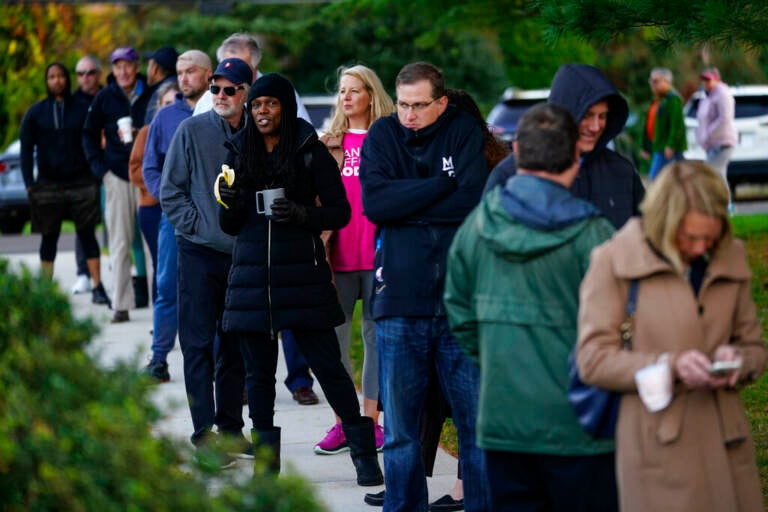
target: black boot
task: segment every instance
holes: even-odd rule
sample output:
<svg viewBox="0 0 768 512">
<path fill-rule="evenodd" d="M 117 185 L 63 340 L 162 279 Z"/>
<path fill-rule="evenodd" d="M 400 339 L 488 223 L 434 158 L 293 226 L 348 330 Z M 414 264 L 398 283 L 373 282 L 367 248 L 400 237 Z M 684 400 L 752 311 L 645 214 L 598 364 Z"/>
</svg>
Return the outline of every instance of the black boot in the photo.
<svg viewBox="0 0 768 512">
<path fill-rule="evenodd" d="M 384 484 L 384 479 L 379 465 L 375 443 L 374 424 L 370 417 L 362 416 L 354 423 L 343 423 L 342 425 L 350 450 L 351 457 L 357 473 L 357 483 L 361 486 L 374 486 Z"/>
<path fill-rule="evenodd" d="M 272 429 L 264 431 L 251 430 L 254 455 L 254 475 L 270 474 L 279 475 L 281 468 L 280 455 L 281 433 L 280 427 L 272 427 Z"/>
<path fill-rule="evenodd" d="M 144 308 L 149 306 L 149 296 L 147 278 L 146 276 L 134 276 L 132 278 L 135 300 L 135 308 Z"/>
</svg>

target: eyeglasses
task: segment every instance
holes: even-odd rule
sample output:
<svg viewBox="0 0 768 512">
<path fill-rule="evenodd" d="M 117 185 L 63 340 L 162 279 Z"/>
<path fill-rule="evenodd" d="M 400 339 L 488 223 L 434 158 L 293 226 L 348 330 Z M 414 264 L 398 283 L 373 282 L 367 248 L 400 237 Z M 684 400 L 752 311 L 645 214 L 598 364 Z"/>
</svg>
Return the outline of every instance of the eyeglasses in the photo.
<svg viewBox="0 0 768 512">
<path fill-rule="evenodd" d="M 245 88 L 243 85 L 233 86 L 226 86 L 224 87 L 216 85 L 210 85 L 210 91 L 213 96 L 218 95 L 222 90 L 225 95 L 231 97 L 237 94 L 237 90 L 242 90 Z"/>
<path fill-rule="evenodd" d="M 435 98 L 428 102 L 418 102 L 411 104 L 405 102 L 399 101 L 396 104 L 397 108 L 406 111 L 412 110 L 415 111 L 421 111 L 425 109 L 433 103 L 439 99 Z"/>
<path fill-rule="evenodd" d="M 93 75 L 97 73 L 97 69 L 88 69 L 90 70 L 76 71 L 76 75 L 81 77 L 84 76 L 88 75 L 89 76 Z"/>
</svg>

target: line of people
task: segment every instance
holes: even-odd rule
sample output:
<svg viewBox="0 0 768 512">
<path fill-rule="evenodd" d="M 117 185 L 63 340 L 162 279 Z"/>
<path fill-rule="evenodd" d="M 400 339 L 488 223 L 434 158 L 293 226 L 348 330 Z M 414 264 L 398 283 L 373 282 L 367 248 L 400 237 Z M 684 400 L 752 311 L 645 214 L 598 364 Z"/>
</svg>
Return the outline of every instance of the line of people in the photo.
<svg viewBox="0 0 768 512">
<path fill-rule="evenodd" d="M 41 259 L 50 275 L 62 216 L 73 215 L 96 287 L 101 292 L 94 227 L 100 220 L 97 177 L 104 179 L 110 252 L 116 279 L 113 321 L 127 321 L 131 303 L 129 246 L 139 202 L 136 186 L 146 192 L 145 229 L 157 275 L 152 356 L 146 372 L 162 382 L 170 379 L 166 359 L 178 330 L 197 460 L 223 469 L 263 448 L 271 455 L 267 468 L 256 466 L 256 475 L 280 473 L 280 426 L 273 424 L 278 340 L 292 344 L 301 365 L 312 370 L 336 414 L 336 423 L 313 449 L 323 455 L 349 450 L 361 486 L 386 484 L 386 491 L 365 499 L 387 511 L 466 510 L 648 510 L 676 500 L 702 510 L 757 509 L 759 486 L 749 433 L 734 386 L 756 380 L 767 362 L 741 246 L 729 237 L 727 185 L 706 165 L 679 161 L 661 168 L 647 196 L 634 166 L 607 147 L 628 119 L 627 102 L 598 68 L 579 64 L 562 65 L 554 77 L 548 102 L 532 108 L 521 120 L 513 154 L 502 160 L 481 120 L 461 107 L 461 95 L 450 96 L 441 70 L 426 62 L 405 65 L 396 76 L 394 105 L 374 72 L 363 65 L 340 69 L 337 113 L 322 141 L 301 115 L 298 94 L 285 76 L 259 73 L 260 49 L 252 35 L 234 34 L 221 43 L 216 70 L 205 53 L 193 49 L 173 58 L 177 84 L 150 89 L 138 76 L 138 54 L 130 47 L 117 48 L 111 56 L 114 79 L 90 104 L 69 101 L 67 68 L 55 62 L 45 71 L 50 98 L 35 109 L 65 146 L 81 133 L 84 164 L 73 170 L 47 163 L 50 156 L 24 126 L 25 180 L 31 172 L 31 147 L 38 147 L 39 184 L 30 180 L 36 226 L 45 219 Z M 460 491 L 429 504 L 421 427 L 426 402 L 443 396 L 458 431 Z M 567 359 L 578 338 L 578 364 L 584 380 L 624 394 L 616 440 L 594 440 L 580 427 L 566 399 Z M 636 372 L 659 361 L 677 381 L 661 414 L 647 410 L 637 392 Z M 363 414 L 349 373 L 350 316 L 358 299 L 364 306 Z M 631 350 L 621 350 L 620 331 L 626 282 L 640 280 L 636 335 Z M 648 459 L 695 456 L 721 476 L 678 466 L 692 488 L 707 487 L 707 494 L 693 493 Z M 44 189 L 51 170 L 83 177 L 67 196 Z M 712 360 L 742 365 L 724 377 L 708 373 Z M 252 424 L 250 441 L 241 432 L 244 388 Z M 658 104 L 652 125 L 657 132 L 668 107 Z M 155 93 L 158 110 L 144 131 L 150 99 Z M 654 69 L 653 85 L 670 82 L 672 77 Z M 234 170 L 234 181 L 218 175 L 224 164 Z M 295 400 L 311 404 L 305 385 Z M 384 472 L 379 467 L 376 449 L 384 449 Z M 666 144 L 653 157 L 670 159 Z M 701 439 L 711 450 L 694 449 Z M 64 120 L 75 112 L 69 132 Z M 379 425 L 379 405 L 387 427 Z"/>
</svg>

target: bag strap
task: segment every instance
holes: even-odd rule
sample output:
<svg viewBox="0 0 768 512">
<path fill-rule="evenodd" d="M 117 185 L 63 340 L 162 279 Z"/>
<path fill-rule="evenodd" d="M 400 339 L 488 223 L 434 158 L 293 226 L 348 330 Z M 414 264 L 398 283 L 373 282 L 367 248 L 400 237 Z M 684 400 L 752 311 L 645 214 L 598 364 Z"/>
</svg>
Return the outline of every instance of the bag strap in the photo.
<svg viewBox="0 0 768 512">
<path fill-rule="evenodd" d="M 627 316 L 620 326 L 620 330 L 623 346 L 622 348 L 629 350 L 631 349 L 633 333 L 634 331 L 634 314 L 636 306 L 639 281 L 636 279 L 632 279 L 629 284 L 628 298 L 625 310 Z"/>
</svg>

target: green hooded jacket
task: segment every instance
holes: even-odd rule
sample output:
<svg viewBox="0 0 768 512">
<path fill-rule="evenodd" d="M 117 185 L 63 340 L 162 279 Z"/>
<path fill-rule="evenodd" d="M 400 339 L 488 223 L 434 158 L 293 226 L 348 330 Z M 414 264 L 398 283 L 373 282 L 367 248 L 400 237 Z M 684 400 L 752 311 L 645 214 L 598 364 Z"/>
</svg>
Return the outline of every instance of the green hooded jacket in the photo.
<svg viewBox="0 0 768 512">
<path fill-rule="evenodd" d="M 612 225 L 589 203 L 573 196 L 563 187 L 550 181 L 528 175 L 517 175 L 504 187 L 493 189 L 467 218 L 455 236 L 450 251 L 444 299 L 452 331 L 463 350 L 479 365 L 481 378 L 477 426 L 477 443 L 482 449 L 560 455 L 588 455 L 614 451 L 613 440 L 593 440 L 581 427 L 567 399 L 568 357 L 577 341 L 578 287 L 587 269 L 592 248 L 608 239 L 613 231 Z"/>
</svg>

